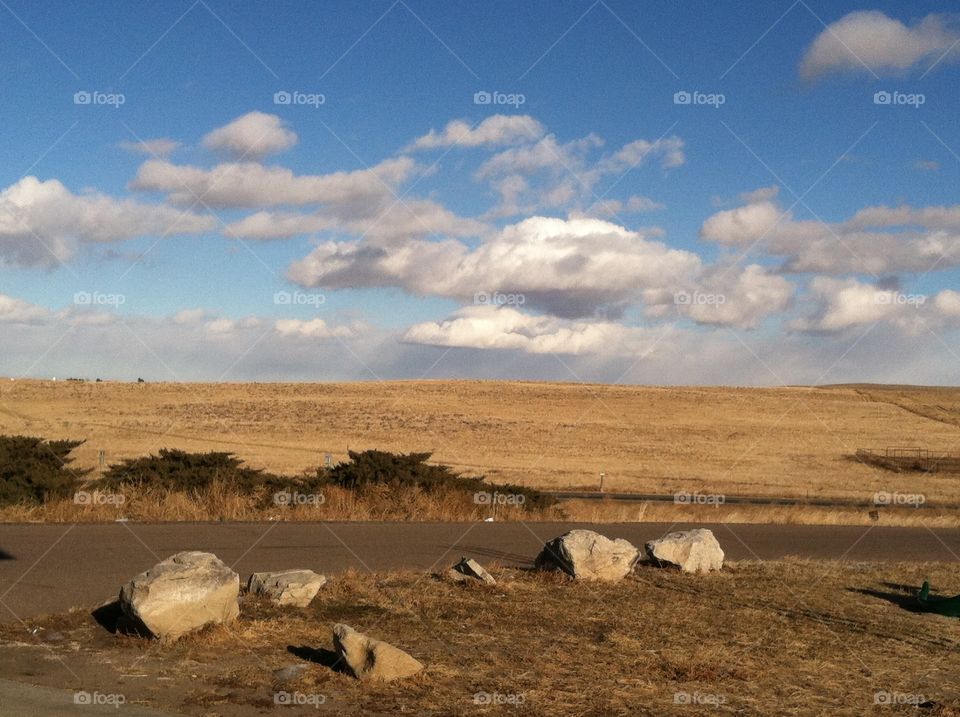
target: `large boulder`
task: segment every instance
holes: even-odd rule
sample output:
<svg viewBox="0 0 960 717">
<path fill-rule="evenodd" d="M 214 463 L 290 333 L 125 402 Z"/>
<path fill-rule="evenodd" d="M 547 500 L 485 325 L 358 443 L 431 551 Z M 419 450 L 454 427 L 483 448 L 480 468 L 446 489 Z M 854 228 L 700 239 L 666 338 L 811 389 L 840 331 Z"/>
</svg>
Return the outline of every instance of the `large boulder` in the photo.
<svg viewBox="0 0 960 717">
<path fill-rule="evenodd" d="M 578 529 L 564 534 L 546 543 L 535 562 L 536 568 L 546 570 L 560 570 L 578 580 L 618 581 L 630 573 L 639 557 L 639 550 L 625 539 L 612 540 L 593 531 Z"/>
<path fill-rule="evenodd" d="M 343 664 L 356 678 L 366 681 L 373 680 L 390 681 L 411 676 L 421 671 L 424 665 L 405 652 L 387 643 L 369 637 L 344 624 L 336 624 L 333 628 L 333 637 L 335 648 Z"/>
<path fill-rule="evenodd" d="M 267 598 L 276 605 L 287 606 L 306 607 L 318 593 L 320 589 L 327 581 L 326 577 L 309 570 L 294 569 L 276 572 L 262 572 L 252 574 L 248 580 L 247 589 L 250 593 Z"/>
<path fill-rule="evenodd" d="M 239 576 L 212 553 L 188 551 L 175 554 L 135 577 L 121 588 L 119 600 L 123 615 L 137 632 L 166 640 L 174 640 L 184 634 L 211 624 L 229 623 L 238 616 Z"/>
<path fill-rule="evenodd" d="M 477 581 L 491 586 L 496 585 L 496 580 L 488 571 L 475 560 L 470 558 L 462 557 L 460 561 L 449 569 L 447 573 L 448 578 L 458 582 L 472 582 Z"/>
<path fill-rule="evenodd" d="M 714 570 L 722 570 L 724 553 L 712 532 L 706 528 L 670 533 L 659 539 L 645 543 L 645 549 L 650 560 L 661 566 L 679 567 L 681 571 L 691 573 L 704 573 Z"/>
</svg>

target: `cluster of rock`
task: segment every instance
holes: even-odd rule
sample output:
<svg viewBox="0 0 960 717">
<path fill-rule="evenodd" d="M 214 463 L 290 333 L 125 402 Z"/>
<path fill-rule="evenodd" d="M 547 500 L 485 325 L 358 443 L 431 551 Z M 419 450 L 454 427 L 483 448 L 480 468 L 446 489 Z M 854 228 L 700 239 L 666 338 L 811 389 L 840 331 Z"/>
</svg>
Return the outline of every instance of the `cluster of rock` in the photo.
<svg viewBox="0 0 960 717">
<path fill-rule="evenodd" d="M 128 626 L 139 634 L 170 641 L 210 625 L 230 623 L 239 616 L 240 576 L 212 553 L 188 551 L 175 554 L 130 580 L 120 590 L 119 605 Z M 640 560 L 640 550 L 625 539 L 611 539 L 594 531 L 578 529 L 570 531 L 547 542 L 535 560 L 536 569 L 560 571 L 576 580 L 615 582 L 626 577 Z M 335 624 L 333 628 L 333 641 L 340 665 L 357 679 L 390 681 L 411 676 L 422 670 L 424 665 L 399 648 L 363 634 L 344 624 Z M 724 554 L 711 530 L 699 529 L 671 533 L 645 544 L 644 548 L 649 562 L 660 567 L 673 567 L 687 573 L 702 573 L 722 569 Z M 297 569 L 274 572 L 258 572 L 250 576 L 246 584 L 247 593 L 258 596 L 280 606 L 307 607 L 328 580 L 314 571 Z M 445 573 L 449 579 L 458 582 L 494 586 L 496 579 L 474 559 L 464 557 Z"/>
</svg>

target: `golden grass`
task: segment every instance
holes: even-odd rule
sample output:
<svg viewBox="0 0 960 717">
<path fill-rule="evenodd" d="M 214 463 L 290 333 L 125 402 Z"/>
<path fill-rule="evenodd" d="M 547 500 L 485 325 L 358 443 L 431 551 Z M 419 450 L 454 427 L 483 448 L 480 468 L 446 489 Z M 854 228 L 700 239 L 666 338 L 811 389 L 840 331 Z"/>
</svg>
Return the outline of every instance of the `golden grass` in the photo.
<svg viewBox="0 0 960 717">
<path fill-rule="evenodd" d="M 459 585 L 417 573 L 348 574 L 332 580 L 308 609 L 282 609 L 244 598 L 240 618 L 234 625 L 211 629 L 169 645 L 110 635 L 83 611 L 0 627 L 0 669 L 13 678 L 75 687 L 70 672 L 83 676 L 84 687 L 196 715 L 244 715 L 271 708 L 277 691 L 324 698 L 324 710 L 343 715 L 438 715 L 511 714 L 592 716 L 722 714 L 759 715 L 857 715 L 917 714 L 911 704 L 885 705 L 877 701 L 926 701 L 922 714 L 960 715 L 960 696 L 955 677 L 960 667 L 960 640 L 955 619 L 908 611 L 911 593 L 926 577 L 941 591 L 960 591 L 960 564 L 875 564 L 786 561 L 730 564 L 719 575 L 691 576 L 640 565 L 634 575 L 614 585 L 569 582 L 561 577 L 490 566 L 500 584 L 494 587 Z M 330 668 L 331 624 L 340 621 L 407 650 L 428 666 L 418 677 L 394 684 L 363 684 Z M 273 671 L 292 664 L 306 665 L 306 672 L 289 682 L 278 682 Z M 521 703 L 519 707 L 477 705 L 477 694 Z"/>
<path fill-rule="evenodd" d="M 553 488 L 597 487 L 600 472 L 605 472 L 607 490 L 668 493 L 684 490 L 724 494 L 864 498 L 882 490 L 924 493 L 929 502 L 960 503 L 960 478 L 890 474 L 849 459 L 858 447 L 915 446 L 942 452 L 960 447 L 960 390 L 860 387 L 751 389 L 739 388 L 668 388 L 512 382 L 432 381 L 331 384 L 145 384 L 20 381 L 0 381 L 0 432 L 88 440 L 75 454 L 81 467 L 96 467 L 99 449 L 105 450 L 108 463 L 157 451 L 158 447 L 232 451 L 252 465 L 291 475 L 322 462 L 326 452 L 343 461 L 348 449 L 376 448 L 399 452 L 432 451 L 435 459 L 463 472 L 485 474 L 490 481 Z"/>
<path fill-rule="evenodd" d="M 268 494 L 245 496 L 230 491 L 221 483 L 206 489 L 192 492 L 129 488 L 121 494 L 103 494 L 103 500 L 79 504 L 71 499 L 54 500 L 42 505 L 17 505 L 0 507 L 0 523 L 43 522 L 78 523 L 115 521 L 121 519 L 145 522 L 240 521 L 480 521 L 491 517 L 496 521 L 552 521 L 561 520 L 594 523 L 649 522 L 684 523 L 762 523 L 808 525 L 854 525 L 921 526 L 931 528 L 960 528 L 960 510 L 884 507 L 877 510 L 875 518 L 867 508 L 832 508 L 813 506 L 707 505 L 678 505 L 673 503 L 567 500 L 545 509 L 500 505 L 489 506 L 475 503 L 473 494 L 452 490 L 429 493 L 412 487 L 370 487 L 358 492 L 328 485 L 320 495 L 322 500 L 277 506 Z M 122 503 L 112 498 L 116 495 L 123 497 Z"/>
</svg>

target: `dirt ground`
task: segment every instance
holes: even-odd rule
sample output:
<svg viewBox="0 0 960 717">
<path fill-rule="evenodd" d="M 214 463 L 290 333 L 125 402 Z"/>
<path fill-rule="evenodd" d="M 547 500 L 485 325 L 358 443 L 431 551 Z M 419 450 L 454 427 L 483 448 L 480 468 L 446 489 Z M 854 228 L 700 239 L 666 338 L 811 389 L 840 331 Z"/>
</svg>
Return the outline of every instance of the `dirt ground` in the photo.
<svg viewBox="0 0 960 717">
<path fill-rule="evenodd" d="M 11 679 L 72 689 L 198 716 L 276 714 L 425 715 L 527 714 L 536 715 L 655 715 L 726 714 L 857 715 L 918 714 L 960 715 L 960 637 L 955 619 L 912 611 L 913 594 L 925 577 L 941 592 L 960 592 L 960 566 L 941 564 L 868 564 L 797 561 L 728 564 L 722 573 L 696 577 L 643 565 L 618 584 L 572 583 L 560 577 L 491 566 L 500 583 L 493 587 L 454 584 L 434 576 L 414 573 L 350 574 L 332 579 L 309 608 L 278 608 L 244 597 L 240 619 L 230 626 L 213 628 L 170 645 L 110 633 L 111 611 L 101 610 L 98 623 L 87 609 L 0 628 L 0 673 Z M 407 650 L 428 666 L 419 676 L 394 684 L 363 684 L 333 668 L 331 625 L 340 621 Z"/>
<path fill-rule="evenodd" d="M 670 493 L 679 491 L 751 495 L 869 498 L 875 493 L 922 493 L 928 502 L 960 502 L 960 477 L 898 475 L 863 465 L 850 457 L 861 447 L 921 447 L 936 451 L 960 450 L 960 389 L 859 386 L 766 389 L 638 387 L 510 382 L 448 381 L 329 384 L 147 384 L 0 380 L 0 432 L 87 440 L 76 452 L 80 466 L 97 467 L 100 449 L 108 462 L 167 448 L 233 451 L 253 465 L 291 474 L 323 462 L 325 453 L 344 460 L 347 449 L 377 448 L 395 451 L 432 451 L 435 459 L 465 472 L 486 474 L 491 482 L 513 482 L 548 488 L 597 488 L 602 471 L 607 490 Z"/>
</svg>

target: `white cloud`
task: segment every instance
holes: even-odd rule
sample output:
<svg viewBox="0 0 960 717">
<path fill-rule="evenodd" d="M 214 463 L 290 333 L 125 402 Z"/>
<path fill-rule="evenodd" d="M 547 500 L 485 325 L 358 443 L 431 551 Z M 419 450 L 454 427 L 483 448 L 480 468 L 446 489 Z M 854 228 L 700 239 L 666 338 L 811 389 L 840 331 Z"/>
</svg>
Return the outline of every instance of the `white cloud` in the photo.
<svg viewBox="0 0 960 717">
<path fill-rule="evenodd" d="M 741 249 L 752 248 L 783 259 L 782 271 L 801 273 L 820 273 L 832 275 L 854 273 L 879 275 L 900 272 L 925 272 L 934 268 L 942 270 L 960 264 L 960 206 L 946 207 L 933 206 L 916 208 L 904 205 L 896 208 L 877 206 L 863 208 L 847 221 L 828 223 L 812 220 L 797 220 L 791 210 L 786 212 L 764 193 L 747 195 L 748 203 L 738 208 L 717 212 L 705 221 L 701 229 L 702 239 Z"/>
<path fill-rule="evenodd" d="M 0 294 L 0 322 L 8 322 L 27 323 L 48 317 L 49 311 L 43 308 L 29 303 L 21 299 L 2 294 Z"/>
<path fill-rule="evenodd" d="M 387 243 L 412 238 L 432 236 L 455 237 L 475 236 L 488 229 L 486 225 L 478 221 L 461 217 L 431 200 L 406 199 L 402 201 L 388 200 L 386 206 L 372 204 L 354 211 L 336 209 L 308 214 L 284 212 L 257 212 L 229 225 L 225 231 L 229 236 L 253 239 L 282 239 L 300 235 L 330 231 L 342 231 L 364 237 L 372 241 Z"/>
<path fill-rule="evenodd" d="M 368 169 L 336 172 L 324 175 L 295 175 L 291 170 L 280 167 L 268 167 L 255 162 L 226 163 L 207 169 L 190 165 L 177 165 L 161 160 L 147 160 L 140 168 L 130 187 L 135 190 L 166 193 L 170 202 L 192 206 L 199 199 L 206 205 L 217 208 L 261 208 L 267 206 L 325 204 L 361 209 L 369 202 L 381 203 L 393 198 L 392 190 L 410 177 L 416 166 L 415 160 L 405 157 L 386 160 Z"/>
<path fill-rule="evenodd" d="M 596 156 L 596 151 L 605 144 L 599 136 L 591 135 L 565 143 L 559 143 L 554 135 L 547 135 L 536 142 L 504 150 L 487 159 L 474 174 L 477 181 L 486 182 L 500 197 L 500 203 L 488 213 L 494 217 L 513 216 L 533 213 L 546 209 L 591 207 L 597 200 L 596 194 L 603 179 L 612 176 L 615 181 L 632 170 L 656 159 L 664 170 L 684 164 L 684 141 L 675 135 L 652 142 L 641 139 L 632 141 L 612 153 Z"/>
<path fill-rule="evenodd" d="M 527 304 L 564 317 L 590 316 L 603 307 L 617 311 L 649 289 L 670 289 L 698 274 L 701 268 L 700 258 L 690 252 L 672 249 L 641 234 L 599 219 L 532 217 L 484 238 L 474 249 L 459 241 L 431 241 L 411 240 L 386 248 L 365 241 L 341 242 L 329 241 L 318 245 L 308 256 L 292 265 L 287 275 L 302 286 L 332 288 L 396 286 L 416 295 L 439 295 L 468 301 L 478 292 L 522 294 Z"/>
<path fill-rule="evenodd" d="M 156 138 L 138 141 L 122 141 L 118 144 L 121 148 L 131 152 L 155 156 L 163 158 L 167 156 L 182 145 L 180 142 L 167 138 Z"/>
<path fill-rule="evenodd" d="M 949 60 L 958 57 L 955 44 L 960 38 L 960 33 L 946 17 L 932 13 L 910 27 L 878 10 L 852 12 L 832 23 L 820 33 L 805 53 L 800 66 L 801 77 L 812 80 L 827 74 L 848 71 L 885 75 L 904 72 L 922 63 L 928 67 L 949 51 Z"/>
<path fill-rule="evenodd" d="M 241 159 L 247 157 L 258 159 L 293 147 L 299 141 L 296 133 L 286 127 L 282 119 L 278 116 L 257 111 L 252 111 L 209 133 L 202 140 L 203 147 L 227 153 Z"/>
<path fill-rule="evenodd" d="M 337 338 L 349 338 L 357 335 L 362 328 L 357 325 L 349 325 L 332 326 L 322 319 L 316 318 L 310 320 L 282 319 L 275 322 L 274 327 L 277 333 L 283 336 L 318 339 Z"/>
<path fill-rule="evenodd" d="M 115 242 L 142 236 L 153 236 L 202 233 L 214 229 L 217 223 L 213 217 L 184 212 L 171 207 L 144 204 L 128 199 L 117 199 L 98 193 L 74 195 L 58 180 L 43 181 L 29 175 L 0 192 L 0 264 L 49 266 L 69 259 L 75 251 L 78 242 L 95 243 Z"/>
<path fill-rule="evenodd" d="M 656 342 L 657 330 L 634 328 L 611 322 L 570 321 L 547 316 L 533 316 L 509 307 L 475 306 L 461 309 L 448 318 L 438 322 L 424 322 L 410 327 L 401 338 L 403 342 L 448 347 L 513 350 L 534 354 L 569 354 L 574 355 L 604 353 L 613 355 L 619 353 L 645 353 L 651 351 Z"/>
<path fill-rule="evenodd" d="M 810 283 L 810 297 L 813 308 L 807 315 L 796 320 L 790 325 L 793 330 L 814 333 L 835 333 L 880 322 L 884 322 L 909 335 L 924 333 L 929 329 L 960 327 L 960 293 L 952 290 L 944 290 L 931 297 L 923 294 L 913 294 L 879 284 L 867 284 L 852 278 L 843 280 L 816 276 Z"/>
<path fill-rule="evenodd" d="M 755 329 L 767 317 L 784 312 L 790 305 L 795 292 L 795 286 L 784 277 L 771 273 L 763 267 L 753 264 L 739 270 L 733 266 L 720 265 L 707 267 L 694 281 L 671 294 L 664 292 L 646 292 L 644 297 L 648 303 L 647 315 L 656 318 L 669 318 L 677 315 L 684 316 L 702 325 L 735 327 L 743 329 Z"/>
<path fill-rule="evenodd" d="M 503 146 L 527 142 L 542 137 L 545 131 L 543 126 L 535 119 L 527 115 L 493 115 L 474 126 L 462 120 L 450 121 L 442 131 L 431 130 L 428 134 L 416 139 L 407 149 L 411 151 L 423 150 L 453 146 L 468 147 L 489 146 Z"/>
<path fill-rule="evenodd" d="M 206 316 L 206 310 L 202 308 L 195 308 L 182 310 L 174 315 L 171 319 L 177 324 L 184 325 L 201 323 Z"/>
</svg>

